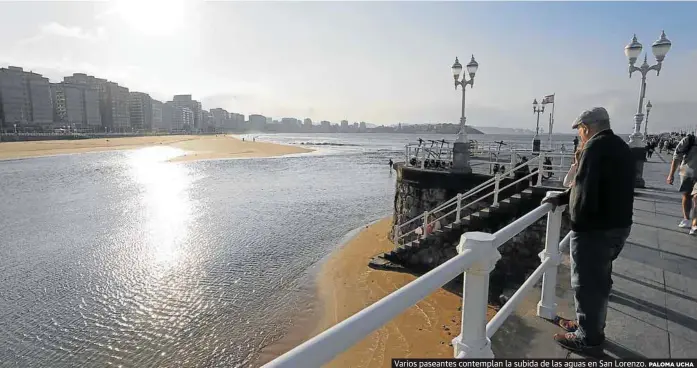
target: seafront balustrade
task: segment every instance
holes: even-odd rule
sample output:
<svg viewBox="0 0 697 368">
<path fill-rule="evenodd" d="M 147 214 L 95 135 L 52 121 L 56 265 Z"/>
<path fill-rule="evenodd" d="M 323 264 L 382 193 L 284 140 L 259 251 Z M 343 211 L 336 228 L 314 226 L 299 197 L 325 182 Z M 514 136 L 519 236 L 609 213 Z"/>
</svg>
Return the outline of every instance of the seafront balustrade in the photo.
<svg viewBox="0 0 697 368">
<path fill-rule="evenodd" d="M 520 303 L 525 295 L 542 278 L 541 298 L 537 306 L 537 316 L 547 319 L 554 319 L 557 309 L 556 298 L 557 270 L 561 260 L 561 249 L 568 246 L 569 238 L 568 234 L 560 243 L 563 207 L 552 208 L 551 204 L 543 204 L 495 233 L 469 232 L 463 234 L 457 247 L 458 255 L 375 303 L 265 365 L 265 367 L 320 367 L 394 318 L 464 272 L 461 333 L 452 340 L 455 358 L 494 358 L 490 339 Z M 489 275 L 501 255 L 498 248 L 537 221 L 547 215 L 545 248 L 539 255 L 541 263 L 492 319 L 487 323 Z"/>
</svg>

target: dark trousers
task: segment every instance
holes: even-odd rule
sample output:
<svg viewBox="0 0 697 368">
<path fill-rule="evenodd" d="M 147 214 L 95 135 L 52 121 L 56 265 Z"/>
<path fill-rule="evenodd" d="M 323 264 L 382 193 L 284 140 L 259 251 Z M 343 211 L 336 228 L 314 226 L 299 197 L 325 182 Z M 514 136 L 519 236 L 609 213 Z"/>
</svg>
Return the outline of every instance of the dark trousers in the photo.
<svg viewBox="0 0 697 368">
<path fill-rule="evenodd" d="M 620 253 L 630 232 L 630 228 L 583 232 L 572 231 L 570 240 L 571 270 L 571 285 L 575 293 L 575 306 L 579 327 L 576 334 L 588 344 L 595 345 L 602 343 L 605 339 L 604 332 L 609 297 L 612 286 L 612 263 Z"/>
</svg>

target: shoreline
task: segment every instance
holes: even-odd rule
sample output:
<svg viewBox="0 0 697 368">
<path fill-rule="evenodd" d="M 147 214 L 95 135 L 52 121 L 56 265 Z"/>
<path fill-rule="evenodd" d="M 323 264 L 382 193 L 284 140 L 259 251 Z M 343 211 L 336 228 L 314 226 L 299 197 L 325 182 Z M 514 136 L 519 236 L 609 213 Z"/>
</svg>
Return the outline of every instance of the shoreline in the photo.
<svg viewBox="0 0 697 368">
<path fill-rule="evenodd" d="M 213 135 L 192 136 L 186 135 L 176 135 L 172 136 L 153 136 L 85 139 L 73 140 L 54 140 L 38 141 L 4 142 L 0 144 L 0 161 L 9 160 L 25 159 L 63 155 L 124 150 L 130 150 L 147 147 L 164 146 L 181 150 L 184 153 L 168 161 L 170 162 L 183 162 L 215 159 L 260 158 L 302 154 L 312 152 L 312 149 L 267 142 L 253 142 L 243 141 L 232 136 L 224 135 L 217 136 Z"/>
<path fill-rule="evenodd" d="M 324 307 L 323 302 L 320 298 L 318 292 L 318 280 L 324 266 L 329 259 L 331 259 L 338 250 L 344 247 L 362 231 L 368 226 L 377 223 L 383 219 L 378 219 L 349 231 L 338 241 L 337 248 L 316 262 L 309 270 L 308 278 L 311 284 L 307 288 L 312 291 L 308 296 L 307 305 L 304 310 L 296 311 L 293 316 L 293 322 L 288 331 L 277 340 L 266 346 L 262 347 L 252 365 L 254 367 L 260 367 L 308 340 L 316 335 L 315 331 L 318 327 L 318 320 L 323 315 L 322 310 Z"/>
<path fill-rule="evenodd" d="M 344 244 L 331 253 L 321 266 L 316 278 L 316 309 L 312 315 L 303 316 L 306 320 L 314 323 L 295 323 L 284 337 L 263 349 L 255 366 L 261 366 L 358 312 L 417 278 L 410 274 L 372 269 L 368 267 L 368 261 L 372 256 L 392 249 L 394 245 L 388 237 L 392 221 L 390 216 L 362 227 Z M 452 358 L 454 353 L 450 341 L 459 334 L 462 300 L 458 295 L 439 289 L 357 343 L 328 363 L 324 367 L 391 367 L 391 358 Z M 489 320 L 496 312 L 491 307 L 488 313 Z"/>
</svg>

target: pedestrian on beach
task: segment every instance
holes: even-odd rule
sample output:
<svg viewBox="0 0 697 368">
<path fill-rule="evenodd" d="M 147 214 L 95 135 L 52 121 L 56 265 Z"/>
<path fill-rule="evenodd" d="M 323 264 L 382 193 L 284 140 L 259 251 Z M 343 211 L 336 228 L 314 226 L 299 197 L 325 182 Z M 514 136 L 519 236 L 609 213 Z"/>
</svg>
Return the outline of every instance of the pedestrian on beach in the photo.
<svg viewBox="0 0 697 368">
<path fill-rule="evenodd" d="M 692 193 L 697 183 L 697 145 L 695 145 L 695 135 L 687 135 L 679 141 L 675 149 L 668 176 L 666 180 L 667 184 L 673 185 L 675 173 L 679 166 L 680 185 L 679 191 L 682 195 L 682 200 L 683 218 L 678 225 L 681 229 L 690 227 L 690 222 L 691 212 L 694 207 L 693 200 L 694 196 Z M 694 223 L 689 233 L 694 235 L 697 230 L 695 227 L 696 223 Z"/>
<path fill-rule="evenodd" d="M 598 357 L 603 355 L 604 331 L 609 297 L 612 286 L 612 263 L 622 250 L 632 225 L 634 185 L 635 175 L 633 159 L 628 145 L 611 130 L 609 115 L 603 107 L 597 107 L 583 112 L 571 126 L 579 132 L 583 146 L 580 152 L 576 174 L 570 188 L 563 193 L 546 197 L 541 203 L 550 203 L 555 210 L 558 205 L 568 204 L 571 223 L 570 242 L 571 270 L 571 285 L 575 295 L 576 320 L 569 320 L 559 317 L 554 322 L 567 332 L 555 335 L 554 340 L 564 348 L 586 356 Z"/>
</svg>

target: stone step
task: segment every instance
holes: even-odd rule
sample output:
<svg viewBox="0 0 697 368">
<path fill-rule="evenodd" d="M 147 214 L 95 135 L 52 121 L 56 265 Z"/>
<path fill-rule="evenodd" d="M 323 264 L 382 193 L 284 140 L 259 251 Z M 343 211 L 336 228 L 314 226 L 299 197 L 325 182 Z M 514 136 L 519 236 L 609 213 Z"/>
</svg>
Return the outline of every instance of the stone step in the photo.
<svg viewBox="0 0 697 368">
<path fill-rule="evenodd" d="M 478 212 L 487 217 L 493 213 L 496 210 L 492 211 L 492 207 L 490 206 L 491 207 L 483 208 Z"/>
<path fill-rule="evenodd" d="M 465 227 L 469 225 L 470 220 L 469 215 L 462 217 L 459 222 L 453 222 L 445 226 L 444 225 L 444 229 L 449 231 L 456 230 L 460 230 Z"/>
</svg>

